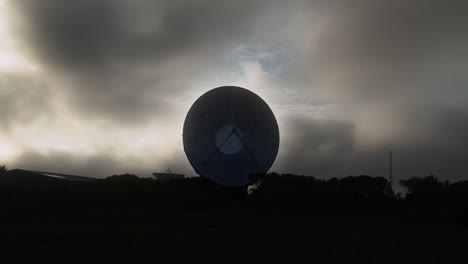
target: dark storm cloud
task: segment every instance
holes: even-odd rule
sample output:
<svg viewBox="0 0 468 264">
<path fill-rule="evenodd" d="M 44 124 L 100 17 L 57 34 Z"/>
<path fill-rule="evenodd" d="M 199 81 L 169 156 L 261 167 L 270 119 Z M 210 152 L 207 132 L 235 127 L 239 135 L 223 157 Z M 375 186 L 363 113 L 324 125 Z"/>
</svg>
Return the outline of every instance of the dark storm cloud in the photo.
<svg viewBox="0 0 468 264">
<path fill-rule="evenodd" d="M 433 174 L 445 180 L 456 181 L 468 178 L 468 171 L 464 169 L 468 154 L 468 139 L 468 112 L 448 109 L 439 109 L 438 111 L 434 110 L 428 115 L 418 112 L 419 116 L 411 116 L 422 120 L 412 120 L 415 127 L 415 137 L 426 138 L 430 139 L 420 144 L 403 141 L 387 143 L 368 150 L 360 150 L 356 143 L 356 136 L 355 125 L 350 121 L 327 119 L 299 118 L 289 117 L 282 125 L 287 136 L 283 137 L 281 151 L 273 169 L 283 172 L 290 172 L 315 176 L 321 178 L 339 177 L 364 174 L 378 176 L 388 176 L 388 152 L 393 149 L 394 157 L 394 176 L 396 181 L 409 177 Z"/>
<path fill-rule="evenodd" d="M 33 51 L 44 63 L 58 68 L 73 69 L 77 66 L 79 70 L 91 71 L 116 64 L 138 64 L 148 60 L 152 63 L 159 63 L 178 54 L 182 54 L 189 49 L 205 49 L 209 43 L 209 50 L 216 50 L 220 44 L 248 35 L 250 22 L 259 11 L 261 1 L 167 1 L 161 0 L 151 1 L 87 0 L 67 2 L 56 0 L 46 0 L 42 1 L 13 1 L 16 8 L 21 15 L 26 37 L 33 46 Z"/>
<path fill-rule="evenodd" d="M 48 103 L 49 97 L 49 91 L 44 83 L 36 76 L 28 78 L 16 74 L 8 73 L 0 74 L 0 132 L 3 130 L 8 131 L 11 126 L 25 125 L 41 117 L 50 113 L 50 107 Z"/>
<path fill-rule="evenodd" d="M 23 45 L 30 55 L 41 64 L 67 82 L 65 89 L 69 96 L 70 104 L 87 116 L 98 116 L 123 122 L 139 121 L 158 112 L 171 112 L 171 104 L 167 102 L 166 97 L 176 97 L 180 91 L 187 88 L 198 76 L 218 67 L 225 67 L 221 53 L 249 38 L 252 24 L 261 12 L 264 1 L 138 1 L 90 0 L 76 1 L 44 0 L 42 1 L 10 1 L 16 15 L 15 27 L 22 35 Z"/>
<path fill-rule="evenodd" d="M 440 173 L 442 177 L 455 179 L 467 173 L 463 159 L 468 156 L 466 148 L 468 140 L 467 127 L 468 108 L 466 104 L 468 79 L 468 36 L 466 32 L 468 28 L 467 1 L 418 0 L 414 1 L 370 1 L 359 1 L 336 1 L 322 9 L 326 22 L 322 23 L 313 46 L 308 52 L 309 56 L 298 58 L 296 71 L 303 74 L 301 78 L 308 80 L 311 92 L 323 101 L 336 103 L 345 114 L 347 120 L 354 123 L 360 142 L 367 146 L 363 151 L 358 144 L 352 158 L 347 161 L 342 160 L 342 153 L 329 158 L 330 164 L 339 164 L 351 171 L 359 167 L 366 171 L 377 171 L 367 152 L 384 153 L 392 147 L 403 158 L 400 173 L 406 176 L 420 175 L 424 173 Z M 316 3 L 312 1 L 304 2 L 312 11 Z M 369 140 L 380 134 L 384 135 L 378 140 Z"/>
<path fill-rule="evenodd" d="M 353 124 L 346 121 L 334 120 L 323 120 L 297 116 L 292 115 L 286 119 L 283 124 L 283 133 L 287 135 L 281 142 L 282 147 L 279 155 L 279 159 L 275 165 L 275 169 L 286 172 L 305 173 L 312 173 L 317 176 L 329 176 L 332 171 L 336 172 L 336 164 L 342 160 L 341 156 L 345 156 L 353 152 L 354 138 L 354 133 Z"/>
<path fill-rule="evenodd" d="M 292 153 L 302 153 L 302 155 L 316 155 L 322 153 L 328 154 L 333 153 L 346 153 L 352 151 L 354 139 L 353 136 L 353 126 L 349 122 L 330 120 L 310 120 L 297 117 L 292 117 L 284 122 L 283 126 L 286 127 L 286 133 L 291 133 L 290 138 L 295 140 L 292 142 L 285 142 L 288 150 L 292 151 Z"/>
<path fill-rule="evenodd" d="M 468 26 L 468 18 L 466 14 L 468 3 L 464 1 L 451 0 L 447 1 L 436 0 L 394 1 L 365 1 L 344 2 L 333 10 L 331 15 L 335 16 L 319 36 L 316 53 L 309 59 L 317 66 L 315 77 L 324 81 L 343 82 L 340 88 L 327 87 L 330 91 L 323 92 L 334 97 L 342 97 L 346 100 L 354 99 L 360 101 L 391 96 L 396 93 L 412 96 L 411 91 L 437 92 L 450 87 L 439 87 L 456 78 L 464 80 L 464 86 L 467 82 L 466 71 L 468 52 L 465 47 L 468 43 L 468 35 L 464 33 Z"/>
</svg>

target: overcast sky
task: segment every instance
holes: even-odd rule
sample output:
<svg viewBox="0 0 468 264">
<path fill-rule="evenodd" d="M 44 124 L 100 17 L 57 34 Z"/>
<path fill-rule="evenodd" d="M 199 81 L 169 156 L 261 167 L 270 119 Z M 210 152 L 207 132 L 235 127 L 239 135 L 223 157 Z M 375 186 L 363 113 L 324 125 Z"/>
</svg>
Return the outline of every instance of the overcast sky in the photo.
<svg viewBox="0 0 468 264">
<path fill-rule="evenodd" d="M 185 115 L 195 100 L 206 91 L 222 85 L 238 85 L 257 93 L 270 105 L 278 120 L 281 138 L 279 154 L 272 170 L 282 173 L 289 172 L 325 178 L 364 174 L 387 176 L 388 150 L 393 150 L 396 179 L 433 174 L 445 180 L 468 179 L 468 2 L 453 0 L 365 0 L 348 1 L 202 0 L 86 0 L 74 1 L 52 0 L 0 0 L 0 164 L 15 167 L 101 177 L 128 172 L 147 177 L 154 171 L 164 171 L 169 167 L 175 172 L 195 174 L 183 151 L 181 134 Z"/>
</svg>

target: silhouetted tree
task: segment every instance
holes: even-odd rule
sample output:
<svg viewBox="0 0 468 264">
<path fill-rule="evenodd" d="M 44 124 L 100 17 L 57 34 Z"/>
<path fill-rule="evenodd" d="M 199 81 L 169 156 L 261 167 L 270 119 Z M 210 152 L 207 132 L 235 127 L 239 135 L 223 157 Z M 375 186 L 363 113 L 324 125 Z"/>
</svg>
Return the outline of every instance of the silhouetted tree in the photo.
<svg viewBox="0 0 468 264">
<path fill-rule="evenodd" d="M 133 174 L 127 173 L 120 175 L 114 175 L 107 177 L 103 180 L 104 182 L 109 183 L 125 184 L 138 182 L 140 179 L 139 177 Z"/>
<path fill-rule="evenodd" d="M 442 182 L 437 178 L 433 175 L 432 175 L 421 178 L 414 177 L 404 180 L 400 180 L 400 184 L 407 189 L 407 199 L 426 200 L 436 200 L 442 198 L 448 189 L 450 185 L 448 181 Z"/>
<path fill-rule="evenodd" d="M 361 175 L 359 176 L 350 176 L 343 178 L 339 180 L 340 192 L 347 194 L 348 198 L 359 199 L 364 199 L 370 197 L 374 197 L 381 196 L 385 195 L 385 193 L 388 183 L 386 179 L 382 177 L 373 177 L 365 175 Z"/>
<path fill-rule="evenodd" d="M 0 165 L 0 176 L 1 176 L 5 175 L 8 171 L 6 165 L 2 165 L 1 167 Z"/>
</svg>

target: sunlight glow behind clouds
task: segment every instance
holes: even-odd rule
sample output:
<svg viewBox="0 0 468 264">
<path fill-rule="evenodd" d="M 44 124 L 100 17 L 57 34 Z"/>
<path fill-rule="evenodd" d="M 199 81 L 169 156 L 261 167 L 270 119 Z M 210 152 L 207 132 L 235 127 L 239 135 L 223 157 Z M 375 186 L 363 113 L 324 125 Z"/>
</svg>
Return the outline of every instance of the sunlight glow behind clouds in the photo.
<svg viewBox="0 0 468 264">
<path fill-rule="evenodd" d="M 16 46 L 16 42 L 9 30 L 8 20 L 9 16 L 6 0 L 0 0 L 0 71 L 36 71 L 38 67 L 30 61 L 23 57 L 18 50 Z"/>
<path fill-rule="evenodd" d="M 8 162 L 11 162 L 20 154 L 20 150 L 14 145 L 10 143 L 11 141 L 12 140 L 4 137 L 0 134 L 0 160 Z"/>
</svg>

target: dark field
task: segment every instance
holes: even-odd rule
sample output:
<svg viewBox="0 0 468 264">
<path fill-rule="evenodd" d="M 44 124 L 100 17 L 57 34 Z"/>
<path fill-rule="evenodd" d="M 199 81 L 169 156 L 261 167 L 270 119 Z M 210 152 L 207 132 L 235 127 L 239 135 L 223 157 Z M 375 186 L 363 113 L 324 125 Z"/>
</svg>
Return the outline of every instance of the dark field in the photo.
<svg viewBox="0 0 468 264">
<path fill-rule="evenodd" d="M 159 211 L 148 208 L 134 209 L 108 209 L 103 208 L 92 210 L 68 210 L 58 212 L 50 209 L 37 211 L 4 211 L 1 215 L 0 237 L 3 258 L 53 260 L 63 260 L 67 263 L 97 262 L 106 263 L 124 263 L 150 261 L 186 261 L 197 263 L 212 261 L 227 263 L 259 263 L 318 262 L 397 263 L 462 263 L 467 260 L 468 228 L 460 226 L 395 221 L 348 219 L 326 219 L 312 216 L 265 214 L 238 212 L 192 212 Z"/>
<path fill-rule="evenodd" d="M 71 263 L 132 263 L 153 262 L 170 263 L 179 262 L 202 263 L 208 262 L 235 263 L 355 263 L 468 263 L 468 194 L 466 182 L 452 183 L 439 182 L 435 177 L 415 178 L 405 183 L 409 191 L 405 198 L 390 192 L 385 178 L 362 176 L 325 180 L 292 175 L 256 175 L 257 188 L 247 196 L 244 189 L 229 189 L 218 187 L 199 178 L 186 179 L 164 183 L 151 179 L 141 179 L 131 175 L 114 176 L 93 182 L 38 181 L 11 181 L 11 175 L 0 179 L 0 232 L 1 264 L 20 260 Z"/>
</svg>

